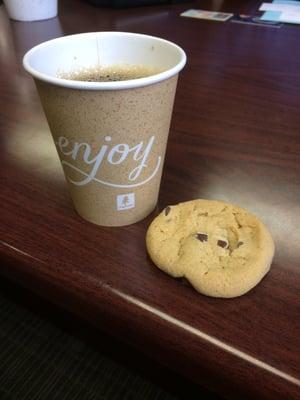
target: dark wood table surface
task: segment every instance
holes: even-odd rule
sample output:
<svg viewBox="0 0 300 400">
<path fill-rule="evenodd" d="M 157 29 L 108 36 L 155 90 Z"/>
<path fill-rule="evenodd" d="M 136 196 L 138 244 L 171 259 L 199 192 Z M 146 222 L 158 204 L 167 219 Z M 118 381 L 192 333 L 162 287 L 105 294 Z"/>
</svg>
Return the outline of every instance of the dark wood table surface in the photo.
<svg viewBox="0 0 300 400">
<path fill-rule="evenodd" d="M 0 104 L 1 206 L 0 247 L 1 273 L 64 308 L 82 317 L 99 328 L 131 344 L 160 362 L 191 378 L 198 383 L 229 398 L 278 399 L 300 399 L 299 383 L 300 187 L 300 27 L 285 25 L 279 29 L 236 24 L 211 22 L 179 17 L 180 12 L 189 8 L 197 8 L 256 13 L 261 2 L 247 1 L 202 1 L 186 4 L 144 7 L 127 10 L 100 9 L 78 0 L 60 0 L 59 17 L 48 21 L 29 23 L 12 22 L 8 19 L 3 5 L 0 6 Z M 131 226 L 119 228 L 102 228 L 84 221 L 73 210 L 55 148 L 32 80 L 22 69 L 22 55 L 32 46 L 48 39 L 68 34 L 104 30 L 130 31 L 156 35 L 176 42 L 186 50 L 188 62 L 180 77 L 157 210 L 145 220 Z M 198 294 L 190 287 L 169 277 L 153 266 L 146 252 L 144 239 L 147 227 L 155 215 L 167 205 L 195 198 L 221 199 L 238 204 L 257 214 L 270 228 L 276 244 L 276 253 L 270 273 L 254 290 L 239 298 L 227 300 L 209 298 Z"/>
</svg>

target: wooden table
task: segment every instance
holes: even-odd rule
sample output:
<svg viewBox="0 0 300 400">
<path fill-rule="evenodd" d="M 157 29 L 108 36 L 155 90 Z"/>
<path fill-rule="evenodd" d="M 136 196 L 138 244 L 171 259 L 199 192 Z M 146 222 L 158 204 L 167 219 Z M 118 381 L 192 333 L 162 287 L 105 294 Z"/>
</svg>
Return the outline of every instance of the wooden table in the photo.
<svg viewBox="0 0 300 400">
<path fill-rule="evenodd" d="M 0 60 L 1 206 L 0 247 L 1 273 L 71 312 L 76 313 L 101 329 L 118 337 L 172 368 L 228 398 L 277 399 L 298 399 L 300 395 L 299 385 L 300 187 L 300 27 L 284 25 L 281 29 L 203 21 L 179 17 L 180 12 L 189 8 L 220 9 L 224 11 L 255 12 L 258 8 L 258 2 L 217 1 L 168 6 L 145 7 L 128 10 L 97 9 L 81 1 L 60 0 L 59 17 L 45 22 L 28 23 L 12 22 L 7 17 L 4 6 L 0 6 Z M 73 210 L 55 148 L 32 80 L 22 69 L 21 60 L 25 51 L 39 42 L 66 34 L 103 30 L 118 30 L 153 34 L 176 42 L 186 50 L 189 62 L 180 77 L 157 211 L 140 223 L 122 228 L 101 228 L 84 221 Z M 276 243 L 276 253 L 270 273 L 256 288 L 241 298 L 226 300 L 209 298 L 198 294 L 190 287 L 169 277 L 154 267 L 146 253 L 144 238 L 147 227 L 155 215 L 167 205 L 195 198 L 215 198 L 239 204 L 257 214 L 270 228 Z"/>
</svg>

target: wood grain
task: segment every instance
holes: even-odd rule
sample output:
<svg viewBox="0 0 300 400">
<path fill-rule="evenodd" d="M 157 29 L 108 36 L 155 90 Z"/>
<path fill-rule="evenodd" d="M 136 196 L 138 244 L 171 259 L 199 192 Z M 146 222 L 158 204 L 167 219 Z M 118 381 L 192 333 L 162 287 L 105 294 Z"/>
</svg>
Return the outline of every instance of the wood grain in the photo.
<svg viewBox="0 0 300 400">
<path fill-rule="evenodd" d="M 300 170 L 299 100 L 300 96 L 300 54 L 297 50 L 300 32 L 296 26 L 284 26 L 279 29 L 202 21 L 179 17 L 180 12 L 189 8 L 211 9 L 222 3 L 221 11 L 254 12 L 259 8 L 256 2 L 195 2 L 183 5 L 145 7 L 123 10 L 97 9 L 82 1 L 60 0 L 59 18 L 42 22 L 24 23 L 9 21 L 2 4 L 0 8 L 0 98 L 1 206 L 0 247 L 1 273 L 75 314 L 79 315 L 99 328 L 132 344 L 152 357 L 207 387 L 229 398 L 246 399 L 299 399 L 299 350 Z M 25 51 L 39 42 L 66 34 L 99 30 L 122 30 L 156 35 L 176 42 L 187 51 L 188 64 L 180 76 L 158 206 L 156 211 L 145 220 L 131 226 L 119 228 L 100 228 L 80 219 L 73 210 L 57 155 L 32 80 L 22 69 L 21 60 Z M 270 273 L 255 289 L 243 297 L 231 300 L 212 299 L 200 295 L 180 281 L 173 280 L 154 267 L 146 253 L 144 239 L 147 226 L 156 214 L 167 205 L 195 198 L 214 198 L 233 202 L 254 212 L 269 226 L 276 243 L 276 253 Z"/>
</svg>

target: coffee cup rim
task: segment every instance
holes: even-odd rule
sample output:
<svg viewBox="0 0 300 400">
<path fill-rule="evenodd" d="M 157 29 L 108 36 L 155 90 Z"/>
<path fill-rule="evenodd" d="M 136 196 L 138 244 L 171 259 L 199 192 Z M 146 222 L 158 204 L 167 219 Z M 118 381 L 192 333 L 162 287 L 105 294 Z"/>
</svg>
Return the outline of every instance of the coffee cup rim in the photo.
<svg viewBox="0 0 300 400">
<path fill-rule="evenodd" d="M 68 35 L 43 42 L 27 51 L 23 58 L 23 68 L 34 78 L 54 85 L 72 89 L 89 90 L 115 90 L 137 88 L 154 84 L 168 79 L 178 74 L 182 70 L 186 63 L 186 55 L 183 49 L 176 44 L 168 40 L 161 38 L 155 36 L 137 33 L 110 31 L 105 31 L 101 32 L 90 32 L 71 35 Z M 81 36 L 88 36 L 99 35 L 103 36 L 107 35 L 120 36 L 145 37 L 153 39 L 158 42 L 166 44 L 173 47 L 179 53 L 179 62 L 173 67 L 159 73 L 145 77 L 121 81 L 105 82 L 92 82 L 72 80 L 54 76 L 41 72 L 31 66 L 31 59 L 35 52 L 44 47 L 52 45 L 56 42 L 64 40 L 69 40 Z"/>
</svg>

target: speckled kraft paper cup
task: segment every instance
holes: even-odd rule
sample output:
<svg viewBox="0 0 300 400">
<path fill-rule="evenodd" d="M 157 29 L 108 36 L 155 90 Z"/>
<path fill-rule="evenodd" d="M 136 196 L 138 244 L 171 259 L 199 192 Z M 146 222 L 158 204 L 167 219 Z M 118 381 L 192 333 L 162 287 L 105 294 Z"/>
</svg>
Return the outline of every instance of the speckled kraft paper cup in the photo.
<svg viewBox="0 0 300 400">
<path fill-rule="evenodd" d="M 30 50 L 24 57 L 24 67 L 34 78 L 65 174 L 75 208 L 83 218 L 96 224 L 107 226 L 120 226 L 134 223 L 146 217 L 156 207 L 178 75 L 185 64 L 186 58 L 184 51 L 176 45 L 163 39 L 145 35 L 117 32 L 100 32 L 68 36 L 43 43 Z M 63 79 L 58 77 L 61 72 L 71 72 L 99 65 L 108 66 L 116 64 L 142 65 L 164 71 L 148 77 L 115 82 L 86 82 Z"/>
</svg>

